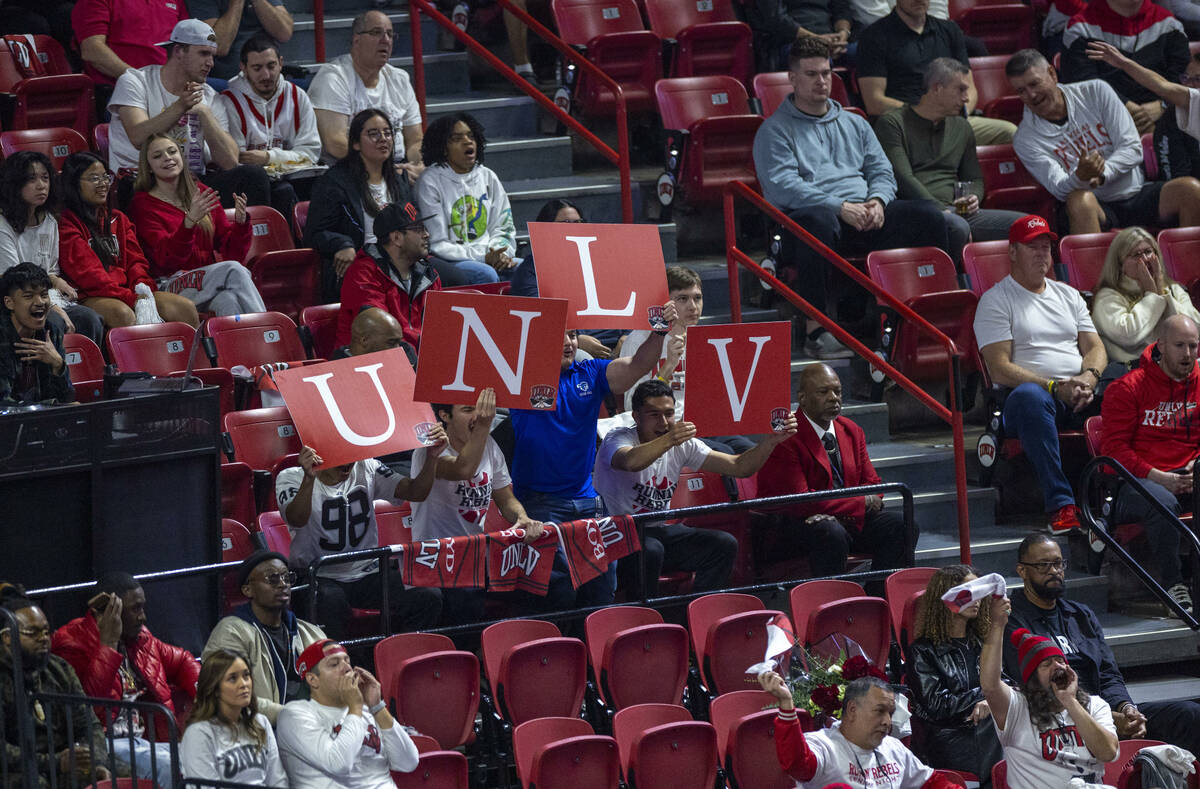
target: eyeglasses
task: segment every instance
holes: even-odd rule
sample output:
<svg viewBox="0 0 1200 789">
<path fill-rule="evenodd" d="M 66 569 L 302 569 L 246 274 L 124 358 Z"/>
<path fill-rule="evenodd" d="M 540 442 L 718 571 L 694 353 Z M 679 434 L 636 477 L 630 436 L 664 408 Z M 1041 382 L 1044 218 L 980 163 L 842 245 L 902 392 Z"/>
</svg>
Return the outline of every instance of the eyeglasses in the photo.
<svg viewBox="0 0 1200 789">
<path fill-rule="evenodd" d="M 559 223 L 585 223 L 585 219 L 576 219 L 574 220 L 560 220 Z"/>
<path fill-rule="evenodd" d="M 390 129 L 370 129 L 365 132 L 368 138 L 373 142 L 379 142 L 385 139 L 393 139 L 394 135 L 394 131 Z"/>
<path fill-rule="evenodd" d="M 1042 574 L 1052 571 L 1060 571 L 1064 569 L 1065 565 L 1064 560 L 1060 559 L 1055 561 L 1033 562 L 1017 562 L 1020 564 L 1033 568 Z"/>
<path fill-rule="evenodd" d="M 1195 75 L 1195 76 L 1184 73 L 1179 76 L 1179 83 L 1186 85 L 1200 85 L 1200 75 Z"/>
<path fill-rule="evenodd" d="M 1127 258 L 1132 259 L 1154 259 L 1156 255 L 1155 251 L 1151 248 L 1147 247 L 1142 249 L 1134 250 L 1127 253 Z"/>
<path fill-rule="evenodd" d="M 51 637 L 51 631 L 49 627 L 37 628 L 27 628 L 21 627 L 19 630 L 20 634 L 27 637 L 35 640 L 48 639 Z"/>
<path fill-rule="evenodd" d="M 260 579 L 271 586 L 293 586 L 297 580 L 297 574 L 291 570 L 287 572 L 275 573 L 264 575 Z"/>
<path fill-rule="evenodd" d="M 403 231 L 408 232 L 414 232 L 419 234 L 423 234 L 427 232 L 427 227 L 423 224 L 414 224 L 403 227 Z"/>
<path fill-rule="evenodd" d="M 367 35 L 376 38 L 385 38 L 394 39 L 395 34 L 393 29 L 377 28 L 373 28 L 365 31 L 357 31 L 361 35 Z"/>
<path fill-rule="evenodd" d="M 85 176 L 81 178 L 81 181 L 88 182 L 96 186 L 104 186 L 111 185 L 115 179 L 112 173 L 105 173 L 107 174 L 92 176 Z"/>
</svg>

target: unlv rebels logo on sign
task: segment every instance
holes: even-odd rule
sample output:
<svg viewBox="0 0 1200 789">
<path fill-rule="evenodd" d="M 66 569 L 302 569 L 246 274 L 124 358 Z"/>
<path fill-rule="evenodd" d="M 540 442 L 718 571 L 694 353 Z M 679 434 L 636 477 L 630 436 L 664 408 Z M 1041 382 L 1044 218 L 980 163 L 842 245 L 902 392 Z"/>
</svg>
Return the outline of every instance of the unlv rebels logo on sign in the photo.
<svg viewBox="0 0 1200 789">
<path fill-rule="evenodd" d="M 770 415 L 770 424 L 773 432 L 781 432 L 785 429 L 786 421 L 789 415 L 789 410 L 785 408 L 776 408 L 771 410 Z"/>
<path fill-rule="evenodd" d="M 652 305 L 647 308 L 648 319 L 651 330 L 656 331 L 665 331 L 670 327 L 664 316 L 664 309 L 662 305 Z"/>
<path fill-rule="evenodd" d="M 547 409 L 552 408 L 554 404 L 555 394 L 553 387 L 545 385 L 532 386 L 530 401 L 532 408 L 539 409 Z"/>
<path fill-rule="evenodd" d="M 437 425 L 437 423 L 431 422 L 421 422 L 413 426 L 413 431 L 417 438 L 422 444 L 427 446 L 433 443 L 430 438 L 430 433 Z"/>
</svg>

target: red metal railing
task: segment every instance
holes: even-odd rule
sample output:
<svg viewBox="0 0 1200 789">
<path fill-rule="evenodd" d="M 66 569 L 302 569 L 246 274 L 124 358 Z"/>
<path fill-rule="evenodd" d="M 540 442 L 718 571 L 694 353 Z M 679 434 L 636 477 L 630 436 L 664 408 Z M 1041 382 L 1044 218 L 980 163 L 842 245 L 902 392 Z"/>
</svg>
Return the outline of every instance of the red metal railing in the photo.
<svg viewBox="0 0 1200 789">
<path fill-rule="evenodd" d="M 619 84 L 589 61 L 550 30 L 509 0 L 496 0 L 502 9 L 514 15 L 533 32 L 540 36 L 560 53 L 562 57 L 592 78 L 601 81 L 614 95 L 618 147 L 615 151 L 578 120 L 565 111 L 476 40 L 460 29 L 428 0 L 409 0 L 414 70 L 413 84 L 421 110 L 422 118 L 426 118 L 426 99 L 422 42 L 420 32 L 420 13 L 424 13 L 466 46 L 468 50 L 483 59 L 492 68 L 593 147 L 610 162 L 617 166 L 619 175 L 623 223 L 634 222 L 630 165 L 630 158 L 626 101 Z"/>
<path fill-rule="evenodd" d="M 326 62 L 325 45 L 324 16 L 324 11 L 323 0 L 313 0 L 314 45 L 314 55 L 316 63 L 322 63 Z"/>
<path fill-rule="evenodd" d="M 738 266 L 743 266 L 828 331 L 844 344 L 884 373 L 951 427 L 953 435 L 960 555 L 962 563 L 970 563 L 970 533 L 965 465 L 965 444 L 961 403 L 961 364 L 964 354 L 951 339 L 907 306 L 890 294 L 742 182 L 732 182 L 727 185 L 724 196 L 725 234 L 732 321 L 741 323 L 741 308 Z M 902 318 L 933 337 L 947 352 L 950 407 L 945 405 L 918 386 L 889 363 L 803 299 L 736 246 L 735 200 L 743 198 L 823 256 L 831 265 L 840 270 L 892 309 Z"/>
</svg>

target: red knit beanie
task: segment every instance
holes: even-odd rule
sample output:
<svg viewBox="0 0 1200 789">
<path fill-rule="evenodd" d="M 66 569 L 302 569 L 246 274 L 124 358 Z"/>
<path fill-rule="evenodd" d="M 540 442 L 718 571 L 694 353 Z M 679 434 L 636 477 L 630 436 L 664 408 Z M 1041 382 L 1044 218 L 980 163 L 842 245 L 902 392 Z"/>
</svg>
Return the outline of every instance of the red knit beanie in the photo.
<svg viewBox="0 0 1200 789">
<path fill-rule="evenodd" d="M 1027 628 L 1021 628 L 1014 631 L 1010 636 L 1010 641 L 1017 649 L 1021 674 L 1022 684 L 1027 684 L 1030 678 L 1036 671 L 1041 662 L 1050 657 L 1059 656 L 1065 659 L 1065 655 L 1057 645 L 1050 638 L 1033 634 Z"/>
</svg>

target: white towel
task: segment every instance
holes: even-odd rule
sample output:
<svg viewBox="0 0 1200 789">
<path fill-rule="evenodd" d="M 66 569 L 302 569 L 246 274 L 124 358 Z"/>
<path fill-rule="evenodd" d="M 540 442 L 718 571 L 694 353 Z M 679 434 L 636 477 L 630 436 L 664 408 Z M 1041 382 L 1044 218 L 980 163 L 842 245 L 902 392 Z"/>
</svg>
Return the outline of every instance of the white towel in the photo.
<svg viewBox="0 0 1200 789">
<path fill-rule="evenodd" d="M 1141 750 L 1153 756 L 1161 762 L 1164 766 L 1181 775 L 1187 775 L 1195 772 L 1194 762 L 1195 757 L 1190 751 L 1173 745 L 1163 744 L 1164 745 L 1150 746 Z"/>
<path fill-rule="evenodd" d="M 941 598 L 952 611 L 956 613 L 972 604 L 989 596 L 1006 597 L 1006 586 L 1003 576 L 997 573 L 991 573 L 975 580 L 966 582 L 949 589 Z"/>
</svg>

